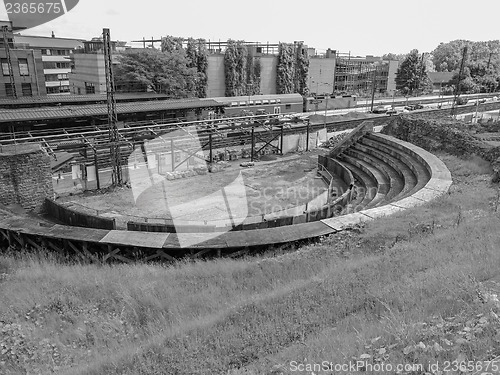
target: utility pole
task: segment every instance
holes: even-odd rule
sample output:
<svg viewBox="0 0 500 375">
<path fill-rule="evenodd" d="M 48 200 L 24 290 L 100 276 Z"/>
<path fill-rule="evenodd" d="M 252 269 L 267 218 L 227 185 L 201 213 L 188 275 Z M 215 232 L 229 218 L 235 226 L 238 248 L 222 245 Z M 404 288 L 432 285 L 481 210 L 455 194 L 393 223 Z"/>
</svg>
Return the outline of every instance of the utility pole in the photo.
<svg viewBox="0 0 500 375">
<path fill-rule="evenodd" d="M 11 92 L 12 90 L 13 97 L 17 99 L 17 94 L 15 84 L 12 62 L 9 43 L 8 42 L 8 26 L 3 26 L 2 28 L 3 34 L 3 38 L 4 46 L 6 54 L 8 66 L 10 82 Z"/>
<path fill-rule="evenodd" d="M 114 186 L 122 186 L 121 153 L 119 139 L 119 135 L 117 127 L 117 117 L 115 95 L 114 97 L 115 90 L 112 66 L 112 50 L 109 29 L 105 28 L 103 30 L 104 58 L 105 60 L 106 84 L 107 98 L 108 118 L 110 153 L 112 165 L 112 182 Z"/>
<path fill-rule="evenodd" d="M 374 74 L 373 73 L 372 91 L 371 103 L 371 107 L 370 111 L 373 112 L 374 102 L 375 93 L 376 89 L 376 85 L 377 73 L 378 67 L 375 67 Z"/>
<path fill-rule="evenodd" d="M 421 58 L 421 64 L 420 71 L 419 80 L 417 83 L 417 96 L 421 87 L 424 74 L 425 69 L 424 60 L 425 53 L 422 53 Z"/>
<path fill-rule="evenodd" d="M 451 110 L 451 115 L 454 116 L 455 114 L 455 109 L 457 98 L 460 94 L 460 86 L 461 78 L 467 53 L 468 48 L 466 45 L 463 49 L 463 53 L 459 71 L 458 80 L 455 90 L 454 97 Z"/>
</svg>

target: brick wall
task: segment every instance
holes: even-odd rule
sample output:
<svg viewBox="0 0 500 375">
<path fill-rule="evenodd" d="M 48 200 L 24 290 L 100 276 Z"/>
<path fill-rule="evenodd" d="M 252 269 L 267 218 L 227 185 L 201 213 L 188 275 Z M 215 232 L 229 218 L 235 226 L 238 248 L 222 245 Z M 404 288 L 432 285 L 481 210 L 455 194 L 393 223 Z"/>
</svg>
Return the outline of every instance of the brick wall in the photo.
<svg viewBox="0 0 500 375">
<path fill-rule="evenodd" d="M 21 146 L 15 146 L 0 147 L 0 203 L 5 205 L 14 204 L 19 204 L 24 208 L 40 211 L 45 198 L 53 195 L 52 177 L 50 165 L 50 157 L 37 145 Z"/>
</svg>

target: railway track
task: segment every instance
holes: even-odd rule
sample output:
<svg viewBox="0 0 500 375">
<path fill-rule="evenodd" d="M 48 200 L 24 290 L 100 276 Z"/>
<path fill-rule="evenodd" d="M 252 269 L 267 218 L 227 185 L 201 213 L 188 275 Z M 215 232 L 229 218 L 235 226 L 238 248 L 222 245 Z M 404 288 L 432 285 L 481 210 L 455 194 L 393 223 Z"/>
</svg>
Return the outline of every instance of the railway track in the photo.
<svg viewBox="0 0 500 375">
<path fill-rule="evenodd" d="M 301 122 L 291 122 L 292 117 L 304 114 L 297 113 L 286 116 L 280 115 L 267 115 L 186 122 L 167 123 L 143 122 L 119 129 L 122 163 L 126 164 L 129 156 L 135 149 L 147 142 L 153 144 L 149 152 L 166 152 L 160 141 L 156 146 L 150 141 L 164 137 L 171 137 L 170 133 L 177 131 L 184 131 L 190 127 L 196 130 L 196 136 L 203 151 L 241 147 L 250 147 L 252 143 L 252 128 L 254 128 L 254 138 L 259 144 L 291 134 L 310 133 L 326 128 L 327 132 L 331 132 L 354 128 L 366 119 L 359 119 L 334 121 L 318 124 L 311 124 L 307 121 Z M 74 160 L 78 163 L 97 163 L 102 167 L 109 167 L 109 129 L 95 129 L 75 131 L 77 129 L 62 130 L 55 134 L 48 134 L 38 135 L 31 133 L 27 136 L 12 138 L 0 138 L 0 152 L 3 145 L 30 143 L 40 143 L 53 157 L 59 152 L 67 152 L 74 155 Z M 415 111 L 414 113 L 445 116 L 450 115 L 452 109 L 448 108 L 440 109 L 433 108 Z M 487 102 L 478 105 L 479 111 L 500 110 L 500 102 Z M 473 103 L 455 107 L 454 114 L 469 113 L 477 109 Z M 386 115 L 378 115 L 371 118 L 374 122 L 375 126 L 387 123 L 391 119 Z M 183 144 L 179 137 L 176 141 L 177 146 L 191 152 L 195 152 L 189 142 Z M 289 122 L 283 122 L 287 117 Z M 281 122 L 275 126 L 271 124 Z"/>
</svg>

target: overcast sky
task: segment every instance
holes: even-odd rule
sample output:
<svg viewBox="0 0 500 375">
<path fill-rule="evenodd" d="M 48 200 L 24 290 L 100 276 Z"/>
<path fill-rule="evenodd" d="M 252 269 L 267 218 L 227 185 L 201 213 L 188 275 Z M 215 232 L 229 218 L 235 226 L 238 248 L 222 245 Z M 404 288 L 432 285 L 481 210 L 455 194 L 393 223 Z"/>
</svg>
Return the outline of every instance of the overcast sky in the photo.
<svg viewBox="0 0 500 375">
<path fill-rule="evenodd" d="M 328 48 L 356 55 L 381 55 L 385 53 L 406 53 L 415 48 L 422 52 L 431 52 L 439 43 L 459 39 L 478 41 L 500 39 L 500 0 L 494 0 L 351 0 L 315 0 L 311 1 L 259 0 L 242 1 L 230 0 L 189 0 L 163 1 L 143 0 L 139 1 L 119 0 L 80 0 L 75 8 L 60 18 L 22 33 L 49 36 L 53 30 L 56 36 L 88 39 L 101 34 L 103 28 L 109 28 L 113 40 L 129 41 L 152 37 L 157 38 L 168 35 L 209 39 L 213 41 L 232 39 L 276 43 L 300 40 L 322 52 Z M 3 2 L 0 8 L 2 19 L 7 19 Z"/>
</svg>

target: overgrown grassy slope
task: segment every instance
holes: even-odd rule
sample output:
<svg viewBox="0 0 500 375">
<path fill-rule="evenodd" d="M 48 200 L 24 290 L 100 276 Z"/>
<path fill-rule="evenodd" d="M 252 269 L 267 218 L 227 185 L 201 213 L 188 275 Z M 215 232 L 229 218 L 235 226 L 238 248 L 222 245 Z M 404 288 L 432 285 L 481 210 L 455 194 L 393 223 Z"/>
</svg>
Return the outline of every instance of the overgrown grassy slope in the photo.
<svg viewBox="0 0 500 375">
<path fill-rule="evenodd" d="M 145 264 L 106 266 L 64 263 L 48 255 L 8 254 L 0 256 L 0 373 L 115 374 L 241 374 L 334 373 L 323 368 L 306 367 L 325 362 L 340 364 L 361 360 L 367 364 L 426 364 L 458 359 L 473 360 L 486 359 L 494 354 L 491 349 L 500 346 L 499 323 L 495 315 L 499 307 L 483 296 L 481 282 L 500 273 L 500 242 L 497 186 L 490 185 L 489 164 L 479 159 L 462 160 L 448 155 L 440 155 L 452 172 L 454 183 L 449 193 L 429 204 L 370 223 L 355 230 L 325 238 L 318 244 L 303 247 L 293 252 L 235 260 L 226 259 L 173 265 Z"/>
</svg>

